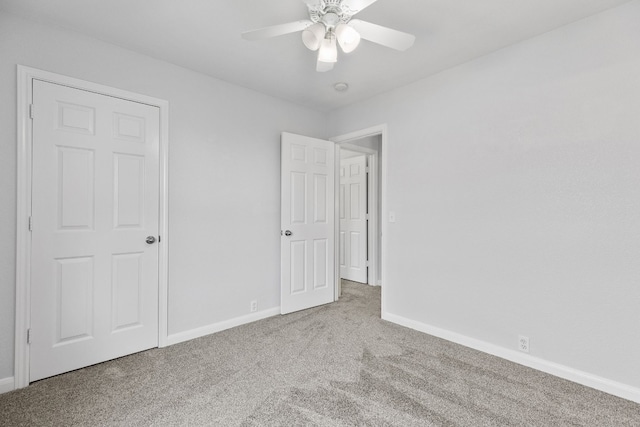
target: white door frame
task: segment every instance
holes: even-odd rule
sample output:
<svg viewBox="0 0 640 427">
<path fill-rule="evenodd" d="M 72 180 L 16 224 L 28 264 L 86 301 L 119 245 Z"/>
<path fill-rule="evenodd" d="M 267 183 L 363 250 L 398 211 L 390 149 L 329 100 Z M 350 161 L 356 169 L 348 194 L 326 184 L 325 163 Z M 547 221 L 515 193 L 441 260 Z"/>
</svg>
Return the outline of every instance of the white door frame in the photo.
<svg viewBox="0 0 640 427">
<path fill-rule="evenodd" d="M 168 211 L 168 149 L 169 131 L 168 127 L 169 105 L 167 101 L 45 71 L 18 65 L 17 70 L 18 81 L 17 88 L 17 221 L 15 332 L 14 389 L 26 387 L 29 383 L 29 346 L 27 340 L 27 335 L 30 324 L 30 308 L 31 284 L 30 280 L 31 258 L 31 238 L 29 228 L 29 219 L 31 212 L 32 188 L 32 129 L 30 115 L 33 81 L 35 79 L 158 107 L 160 112 L 160 146 L 159 161 L 160 187 L 159 210 L 159 231 L 161 238 L 159 246 L 159 291 L 158 338 L 159 348 L 168 345 L 167 305 L 168 299 Z"/>
<path fill-rule="evenodd" d="M 383 219 L 387 210 L 387 184 L 388 144 L 388 129 L 386 124 L 379 125 L 331 138 L 329 139 L 336 143 L 338 148 L 336 156 L 337 165 L 336 170 L 339 175 L 339 148 L 345 144 L 367 137 L 380 135 L 381 139 L 381 159 L 378 169 L 381 175 L 381 188 L 380 190 L 381 198 L 380 202 Z M 381 245 L 380 264 L 381 277 L 376 279 L 382 283 L 381 296 L 381 313 L 384 319 L 386 303 L 386 295 L 388 295 L 388 283 L 386 279 L 386 249 L 387 222 L 382 220 L 380 233 Z M 339 246 L 336 249 L 336 274 L 335 299 L 338 300 L 341 288 L 340 284 L 339 263 Z M 339 221 L 339 178 L 336 182 L 336 189 L 335 193 L 336 201 L 336 221 Z M 336 233 L 339 233 L 339 227 L 336 227 Z M 339 244 L 337 237 L 335 245 Z M 356 146 L 350 145 L 350 149 Z M 377 216 L 377 209 L 374 210 Z M 377 187 L 377 177 L 375 184 Z"/>
<path fill-rule="evenodd" d="M 378 202 L 378 167 L 379 157 L 377 151 L 349 143 L 345 143 L 336 144 L 336 157 L 340 157 L 340 150 L 343 149 L 364 154 L 367 160 L 367 166 L 369 170 L 367 180 L 367 212 L 369 216 L 367 230 L 367 248 L 368 260 L 367 283 L 372 286 L 376 286 L 379 281 L 377 274 L 377 265 L 378 261 L 377 257 L 371 254 L 376 254 L 377 242 L 379 233 L 377 232 L 378 216 L 377 210 Z"/>
</svg>

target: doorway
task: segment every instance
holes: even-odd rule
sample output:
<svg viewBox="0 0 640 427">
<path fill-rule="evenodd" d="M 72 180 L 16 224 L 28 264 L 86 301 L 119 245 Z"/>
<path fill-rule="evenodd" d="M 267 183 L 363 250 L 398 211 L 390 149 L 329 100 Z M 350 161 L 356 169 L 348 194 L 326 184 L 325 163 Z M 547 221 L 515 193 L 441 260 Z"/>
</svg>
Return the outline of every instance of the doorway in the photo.
<svg viewBox="0 0 640 427">
<path fill-rule="evenodd" d="M 331 141 L 336 142 L 339 154 L 342 150 L 346 150 L 365 155 L 367 159 L 368 172 L 367 183 L 367 200 L 368 214 L 367 235 L 368 273 L 366 282 L 373 286 L 382 286 L 382 312 L 384 316 L 385 298 L 385 263 L 384 259 L 385 249 L 384 235 L 386 228 L 386 224 L 383 220 L 383 214 L 386 208 L 386 169 L 387 125 L 380 125 L 332 138 Z M 341 291 L 341 282 L 339 278 L 336 282 L 336 301 L 340 295 Z M 337 204 L 340 204 L 339 190 L 336 189 Z M 337 218 L 339 218 L 340 210 L 338 206 Z M 339 242 L 339 229 L 336 238 Z M 339 269 L 336 277 L 340 277 Z"/>
<path fill-rule="evenodd" d="M 168 102 L 157 99 L 31 68 L 18 66 L 18 214 L 14 388 L 26 387 L 31 381 L 149 348 L 166 346 L 167 338 L 167 182 Z"/>
<path fill-rule="evenodd" d="M 368 283 L 369 258 L 370 254 L 368 248 L 368 230 L 369 214 L 368 201 L 369 197 L 368 192 L 369 188 L 368 181 L 368 155 L 361 153 L 341 148 L 340 153 L 339 182 L 339 220 L 337 224 L 339 231 L 339 252 L 340 278 L 359 283 Z"/>
<path fill-rule="evenodd" d="M 387 125 L 381 125 L 326 140 L 283 132 L 281 142 L 281 274 L 280 289 L 282 314 L 322 305 L 339 299 L 341 292 L 339 249 L 340 188 L 340 150 L 344 148 L 367 154 L 370 171 L 367 182 L 369 197 L 367 201 L 369 217 L 368 226 L 367 253 L 378 255 L 369 257 L 368 284 L 381 286 L 385 281 L 385 245 L 384 234 L 387 226 L 381 219 L 386 207 L 386 169 Z M 381 315 L 385 316 L 385 286 L 381 292 Z M 367 147 L 366 137 L 374 137 L 377 150 Z M 360 141 L 360 145 L 350 143 Z"/>
<path fill-rule="evenodd" d="M 339 144 L 340 160 L 341 164 L 340 177 L 341 182 L 339 198 L 340 229 L 340 278 L 376 286 L 381 286 L 381 189 L 380 156 L 382 135 L 378 134 L 361 138 L 345 143 Z M 362 262 L 365 266 L 363 276 L 358 268 L 353 268 L 353 259 L 358 267 Z M 365 173 L 363 177 L 358 174 L 362 166 Z M 364 241 L 359 241 L 360 231 L 364 236 Z M 364 194 L 359 194 L 360 187 L 364 190 Z M 360 244 L 360 248 L 353 248 L 355 244 Z M 364 218 L 359 216 L 364 210 Z M 364 205 L 363 209 L 358 208 L 360 204 Z"/>
</svg>

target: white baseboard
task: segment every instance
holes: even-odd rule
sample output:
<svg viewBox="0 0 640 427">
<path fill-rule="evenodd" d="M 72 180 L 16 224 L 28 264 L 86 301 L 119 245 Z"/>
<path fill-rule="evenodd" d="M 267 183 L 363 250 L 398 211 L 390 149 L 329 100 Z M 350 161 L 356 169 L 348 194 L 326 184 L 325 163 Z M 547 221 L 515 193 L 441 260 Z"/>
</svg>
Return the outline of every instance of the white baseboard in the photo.
<svg viewBox="0 0 640 427">
<path fill-rule="evenodd" d="M 640 403 L 640 389 L 629 385 L 618 382 L 546 360 L 469 337 L 450 331 L 422 323 L 389 313 L 382 313 L 382 319 L 440 338 L 529 367 L 570 381 L 629 400 Z"/>
<path fill-rule="evenodd" d="M 7 377 L 9 378 L 0 379 L 0 394 L 6 393 L 14 390 L 14 377 Z"/>
<path fill-rule="evenodd" d="M 183 342 L 208 335 L 228 329 L 238 326 L 250 323 L 280 314 L 280 307 L 276 307 L 271 309 L 261 311 L 238 317 L 228 320 L 209 325 L 186 331 L 169 335 L 167 338 L 167 345 L 171 345 Z"/>
</svg>

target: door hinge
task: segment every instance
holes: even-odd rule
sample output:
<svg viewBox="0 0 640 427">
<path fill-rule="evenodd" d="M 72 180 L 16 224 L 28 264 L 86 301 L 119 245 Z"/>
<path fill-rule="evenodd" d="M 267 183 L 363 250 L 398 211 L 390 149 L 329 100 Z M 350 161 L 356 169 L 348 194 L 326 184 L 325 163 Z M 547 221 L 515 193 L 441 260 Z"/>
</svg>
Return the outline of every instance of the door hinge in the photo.
<svg viewBox="0 0 640 427">
<path fill-rule="evenodd" d="M 29 216 L 28 219 L 28 230 L 32 232 L 33 226 L 32 216 Z"/>
<path fill-rule="evenodd" d="M 34 104 L 29 104 L 29 118 L 32 119 L 34 118 Z"/>
<path fill-rule="evenodd" d="M 31 342 L 31 335 L 30 331 L 32 330 L 28 329 L 27 330 L 27 344 L 30 344 Z"/>
<path fill-rule="evenodd" d="M 367 213 L 365 217 L 366 220 L 369 220 L 370 218 L 369 214 Z"/>
<path fill-rule="evenodd" d="M 371 266 L 369 264 L 369 260 L 367 260 L 365 264 L 366 268 L 367 267 Z"/>
<path fill-rule="evenodd" d="M 368 173 L 370 172 L 370 168 L 367 166 L 365 170 L 367 174 Z"/>
<path fill-rule="evenodd" d="M 158 239 L 158 243 L 162 242 L 161 241 L 161 237 L 159 234 Z"/>
</svg>

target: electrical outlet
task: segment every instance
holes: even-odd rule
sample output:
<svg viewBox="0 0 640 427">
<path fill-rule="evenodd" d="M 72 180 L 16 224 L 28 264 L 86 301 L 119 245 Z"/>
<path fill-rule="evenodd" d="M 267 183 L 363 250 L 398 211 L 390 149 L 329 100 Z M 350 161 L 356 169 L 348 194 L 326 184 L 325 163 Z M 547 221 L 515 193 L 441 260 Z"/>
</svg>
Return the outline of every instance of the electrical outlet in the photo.
<svg viewBox="0 0 640 427">
<path fill-rule="evenodd" d="M 523 352 L 528 353 L 529 353 L 530 347 L 529 338 L 525 336 L 520 335 L 518 338 L 518 349 Z"/>
<path fill-rule="evenodd" d="M 257 300 L 252 300 L 250 303 L 250 311 L 252 312 L 256 312 L 257 310 L 258 305 L 257 304 Z"/>
</svg>

